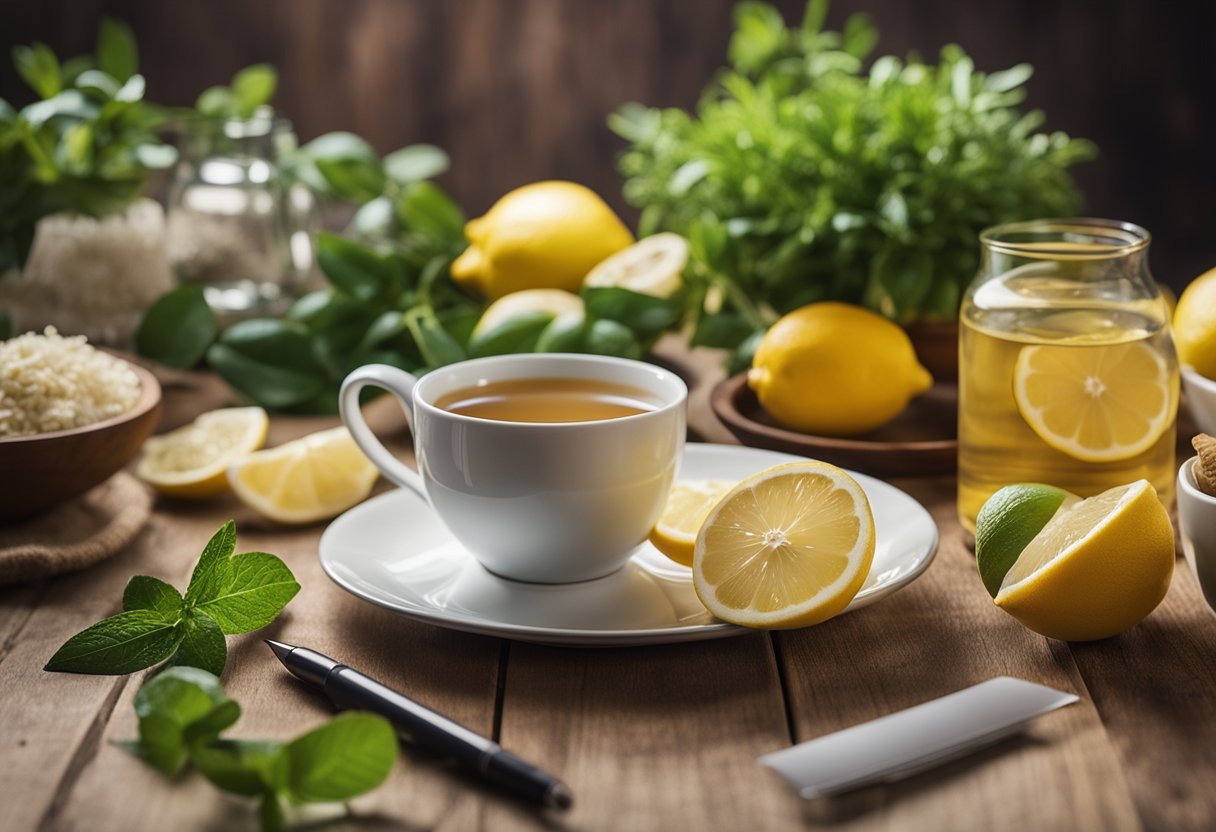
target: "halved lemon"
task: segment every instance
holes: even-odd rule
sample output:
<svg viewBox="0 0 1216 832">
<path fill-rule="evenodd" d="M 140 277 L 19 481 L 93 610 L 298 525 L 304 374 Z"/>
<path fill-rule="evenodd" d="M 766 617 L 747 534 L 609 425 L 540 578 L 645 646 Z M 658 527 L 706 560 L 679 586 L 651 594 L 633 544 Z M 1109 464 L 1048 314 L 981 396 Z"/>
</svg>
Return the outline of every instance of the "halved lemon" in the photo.
<svg viewBox="0 0 1216 832">
<path fill-rule="evenodd" d="M 687 239 L 677 234 L 665 232 L 647 237 L 602 261 L 589 272 L 582 285 L 586 287 L 615 287 L 667 299 L 683 285 L 683 271 L 688 261 L 690 248 Z"/>
<path fill-rule="evenodd" d="M 659 551 L 677 563 L 687 566 L 693 566 L 694 551 L 697 534 L 717 501 L 733 487 L 734 481 L 715 480 L 677 481 L 673 486 L 663 513 L 650 534 L 649 540 Z"/>
<path fill-rule="evenodd" d="M 1103 346 L 1025 346 L 1020 352 L 1015 366 L 1014 397 L 1024 421 L 1049 445 L 1073 457 L 1088 462 L 1106 462 L 1126 459 L 1150 449 L 1174 421 L 1178 396 L 1178 375 L 1171 373 L 1164 357 L 1145 343 L 1134 343 Z"/>
<path fill-rule="evenodd" d="M 228 490 L 227 468 L 233 461 L 262 447 L 267 436 L 268 420 L 266 411 L 259 407 L 221 408 L 202 414 L 190 424 L 146 441 L 141 459 L 136 468 L 136 475 L 161 493 L 179 497 L 198 499 L 212 497 Z"/>
<path fill-rule="evenodd" d="M 555 317 L 565 314 L 581 314 L 584 308 L 583 301 L 578 295 L 559 289 L 526 289 L 505 295 L 489 305 L 478 321 L 473 331 L 474 336 L 482 334 L 517 316 L 530 313 L 541 313 Z"/>
<path fill-rule="evenodd" d="M 233 490 L 241 500 L 263 516 L 282 523 L 306 523 L 331 518 L 362 501 L 369 495 L 378 476 L 378 469 L 362 453 L 345 427 L 339 427 L 308 435 L 274 448 L 251 454 L 233 464 L 228 471 L 228 479 Z"/>
<path fill-rule="evenodd" d="M 843 470 L 822 462 L 796 462 L 773 467 L 741 481 L 715 504 L 698 533 L 694 550 L 693 575 L 695 591 L 710 612 L 723 620 L 749 627 L 790 628 L 819 623 L 842 611 L 857 593 L 869 572 L 875 548 L 875 527 L 869 502 L 859 484 Z"/>
<path fill-rule="evenodd" d="M 1062 508 L 1024 548 L 1004 578 L 994 602 L 1029 628 L 1048 637 L 1064 640 L 1093 640 L 1113 636 L 1139 622 L 1159 604 L 1169 588 L 1175 563 L 1174 534 L 1169 516 L 1149 481 L 1139 480 Z"/>
</svg>

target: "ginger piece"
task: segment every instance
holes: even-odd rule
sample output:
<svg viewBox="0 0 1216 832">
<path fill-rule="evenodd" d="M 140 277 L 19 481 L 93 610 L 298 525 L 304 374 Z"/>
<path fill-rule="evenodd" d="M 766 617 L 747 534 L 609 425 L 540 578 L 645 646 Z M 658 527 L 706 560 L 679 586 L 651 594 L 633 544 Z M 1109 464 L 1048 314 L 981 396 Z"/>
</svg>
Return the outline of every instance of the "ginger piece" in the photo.
<svg viewBox="0 0 1216 832">
<path fill-rule="evenodd" d="M 1198 488 L 1203 492 L 1216 498 L 1216 437 L 1205 434 L 1200 434 L 1192 439 L 1192 444 L 1198 455 L 1194 470 L 1195 477 Z"/>
</svg>

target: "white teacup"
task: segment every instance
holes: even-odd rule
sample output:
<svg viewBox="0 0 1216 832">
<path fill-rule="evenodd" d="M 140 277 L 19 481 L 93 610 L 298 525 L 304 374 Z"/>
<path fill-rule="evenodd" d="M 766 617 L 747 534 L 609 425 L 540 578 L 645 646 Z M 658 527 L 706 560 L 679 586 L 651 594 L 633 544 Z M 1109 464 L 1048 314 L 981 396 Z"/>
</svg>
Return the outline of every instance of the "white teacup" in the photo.
<svg viewBox="0 0 1216 832">
<path fill-rule="evenodd" d="M 362 450 L 390 480 L 426 499 L 458 540 L 490 571 L 515 580 L 562 584 L 598 578 L 618 570 L 647 535 L 663 509 L 681 457 L 686 429 L 687 386 L 671 372 L 647 363 L 611 357 L 567 354 L 525 354 L 475 359 L 443 367 L 419 378 L 387 365 L 367 365 L 356 370 L 344 380 L 340 398 L 342 418 Z M 578 378 L 631 386 L 646 393 L 656 409 L 617 418 L 576 422 L 514 422 L 473 417 L 444 410 L 435 404 L 451 392 L 491 382 L 535 378 Z M 418 474 L 394 457 L 371 432 L 358 407 L 360 390 L 368 386 L 382 387 L 402 400 L 414 439 Z"/>
<path fill-rule="evenodd" d="M 1193 457 L 1181 465 L 1178 477 L 1177 504 L 1180 532 L 1184 553 L 1198 579 L 1207 603 L 1216 612 L 1216 498 L 1199 490 L 1193 471 L 1198 457 Z"/>
</svg>

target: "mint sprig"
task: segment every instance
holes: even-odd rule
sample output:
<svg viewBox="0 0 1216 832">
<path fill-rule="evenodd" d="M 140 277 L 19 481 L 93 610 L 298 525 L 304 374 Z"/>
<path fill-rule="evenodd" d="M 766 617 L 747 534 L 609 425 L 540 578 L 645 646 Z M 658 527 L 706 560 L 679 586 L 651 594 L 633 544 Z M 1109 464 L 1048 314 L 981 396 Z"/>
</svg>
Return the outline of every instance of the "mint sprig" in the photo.
<svg viewBox="0 0 1216 832">
<path fill-rule="evenodd" d="M 150 576 L 134 576 L 123 593 L 123 612 L 102 620 L 69 639 L 49 660 L 44 671 L 113 675 L 129 673 L 169 660 L 173 664 L 199 668 L 220 676 L 226 663 L 226 636 L 248 632 L 269 625 L 300 589 L 288 567 L 276 556 L 263 552 L 235 554 L 236 527 L 230 520 L 208 541 L 195 568 L 184 596 L 169 584 Z"/>
<path fill-rule="evenodd" d="M 137 694 L 135 705 L 139 720 L 139 740 L 126 747 L 167 775 L 176 775 L 188 760 L 210 781 L 224 791 L 258 799 L 263 830 L 273 830 L 282 827 L 284 805 L 345 801 L 376 788 L 386 779 L 397 756 L 396 736 L 390 724 L 380 716 L 356 712 L 345 713 L 285 744 L 258 740 L 221 740 L 220 733 L 235 723 L 241 711 L 237 703 L 227 697 L 217 677 L 195 668 L 170 668 L 151 679 Z"/>
</svg>

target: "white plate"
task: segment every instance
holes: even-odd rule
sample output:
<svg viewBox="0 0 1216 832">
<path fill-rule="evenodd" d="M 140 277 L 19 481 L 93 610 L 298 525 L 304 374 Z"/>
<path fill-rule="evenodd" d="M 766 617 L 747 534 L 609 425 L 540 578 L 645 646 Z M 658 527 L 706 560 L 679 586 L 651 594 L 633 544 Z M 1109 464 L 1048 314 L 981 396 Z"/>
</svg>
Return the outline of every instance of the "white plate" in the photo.
<svg viewBox="0 0 1216 832">
<path fill-rule="evenodd" d="M 608 646 L 680 642 L 738 635 L 748 630 L 713 618 L 693 591 L 690 570 L 667 559 L 647 542 L 639 546 L 630 563 L 613 575 L 579 584 L 547 585 L 514 582 L 489 573 L 454 538 L 425 502 L 401 488 L 361 504 L 336 519 L 322 535 L 319 550 L 322 567 L 337 584 L 358 597 L 411 618 L 458 630 L 537 643 L 579 646 Z M 853 473 L 870 500 L 876 524 L 877 542 L 871 573 L 845 612 L 866 606 L 910 583 L 928 567 L 936 552 L 939 533 L 928 512 L 906 493 L 870 476 Z M 738 479 L 783 462 L 806 461 L 800 457 L 748 447 L 689 443 L 678 476 L 689 479 Z"/>
</svg>

